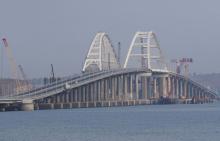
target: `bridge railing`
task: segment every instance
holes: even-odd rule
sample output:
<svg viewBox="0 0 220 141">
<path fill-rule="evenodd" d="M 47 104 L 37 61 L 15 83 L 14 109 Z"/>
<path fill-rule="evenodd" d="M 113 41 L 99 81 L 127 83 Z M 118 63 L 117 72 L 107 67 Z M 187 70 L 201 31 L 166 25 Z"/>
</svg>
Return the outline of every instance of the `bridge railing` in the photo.
<svg viewBox="0 0 220 141">
<path fill-rule="evenodd" d="M 75 75 L 74 77 L 59 81 L 48 85 L 38 89 L 36 89 L 13 97 L 16 98 L 24 98 L 43 97 L 55 94 L 63 91 L 67 89 L 65 87 L 66 85 L 66 84 L 70 86 L 71 89 L 75 87 L 78 87 L 87 83 L 88 83 L 111 76 L 116 75 L 129 73 L 133 72 L 137 72 L 139 73 L 148 71 L 148 72 L 153 70 L 149 70 L 146 68 L 133 68 L 129 69 L 123 69 L 111 70 L 103 71 L 92 73 L 83 74 Z M 194 81 L 189 79 L 188 81 L 193 84 L 199 87 L 201 87 L 201 89 L 205 89 L 208 92 L 214 94 L 212 95 L 216 94 L 214 91 L 210 90 L 205 87 Z M 183 79 L 186 79 L 184 76 L 173 73 L 172 72 L 168 72 L 169 73 Z M 166 73 L 168 73 L 163 71 L 162 72 Z M 160 72 L 162 71 L 158 71 Z"/>
<path fill-rule="evenodd" d="M 16 97 L 22 97 L 33 95 L 43 94 L 51 91 L 55 91 L 56 89 L 60 89 L 60 88 L 65 86 L 66 83 L 71 85 L 74 84 L 78 83 L 78 82 L 83 80 L 83 79 L 87 80 L 88 79 L 96 76 L 101 75 L 108 72 L 109 74 L 109 71 L 101 71 L 99 72 L 91 73 L 83 74 L 73 78 L 68 78 L 65 80 L 60 81 L 56 83 L 51 84 L 38 89 L 36 89 L 32 91 L 17 95 Z"/>
<path fill-rule="evenodd" d="M 75 88 L 73 87 L 78 87 L 85 84 L 101 79 L 112 76 L 117 75 L 128 73 L 135 72 L 146 72 L 146 69 L 122 69 L 118 70 L 118 69 L 116 70 L 106 71 L 106 73 L 104 73 L 101 75 L 95 75 L 94 77 L 84 78 L 77 81 L 79 82 L 75 83 L 67 83 L 70 85 L 70 89 Z M 47 97 L 63 91 L 66 90 L 64 87 L 60 87 L 60 88 L 48 90 L 49 91 L 45 91 L 41 93 L 38 93 L 34 95 L 32 95 L 32 98 L 39 98 L 37 99 Z"/>
<path fill-rule="evenodd" d="M 29 93 L 33 93 L 33 92 L 42 90 L 47 88 L 50 87 L 64 83 L 69 81 L 72 80 L 78 79 L 78 78 L 87 76 L 93 74 L 93 73 L 85 73 L 87 74 L 81 73 L 83 74 L 78 74 L 74 75 L 71 77 L 70 77 L 57 81 L 54 82 L 46 85 L 42 87 L 33 89 L 29 91 L 22 93 L 16 94 L 18 95 L 12 95 L 15 96 L 24 95 Z M 95 73 L 97 72 L 93 72 Z"/>
<path fill-rule="evenodd" d="M 184 80 L 188 79 L 189 82 L 194 85 L 202 89 L 211 94 L 217 96 L 215 97 L 219 97 L 218 92 L 213 89 L 208 88 L 203 85 L 202 85 L 199 83 L 190 78 L 186 78 L 182 75 L 178 74 L 174 72 L 170 72 L 172 71 L 168 72 L 172 75 L 173 75 L 182 79 L 186 79 Z"/>
<path fill-rule="evenodd" d="M 17 98 L 32 97 L 42 96 L 44 97 L 51 94 L 48 93 L 55 93 L 60 92 L 65 90 L 65 84 L 67 84 L 71 86 L 71 88 L 82 85 L 85 83 L 91 82 L 95 80 L 99 77 L 103 77 L 102 78 L 109 76 L 120 74 L 134 72 L 146 71 L 146 68 L 142 68 L 140 69 L 120 69 L 104 71 L 91 74 L 87 75 L 82 75 L 84 76 L 76 79 L 69 79 L 58 84 L 53 85 L 49 85 L 47 88 L 41 89 L 38 91 L 33 92 L 29 93 L 26 93 L 22 95 L 17 96 Z"/>
</svg>

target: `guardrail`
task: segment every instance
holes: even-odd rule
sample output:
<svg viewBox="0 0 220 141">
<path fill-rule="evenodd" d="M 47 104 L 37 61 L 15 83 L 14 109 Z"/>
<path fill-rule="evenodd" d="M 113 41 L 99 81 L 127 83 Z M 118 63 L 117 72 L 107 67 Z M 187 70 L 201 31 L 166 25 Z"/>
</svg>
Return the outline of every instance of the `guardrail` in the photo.
<svg viewBox="0 0 220 141">
<path fill-rule="evenodd" d="M 66 86 L 68 85 L 70 89 L 81 86 L 82 85 L 93 82 L 97 80 L 101 79 L 115 75 L 138 72 L 138 73 L 147 72 L 152 72 L 152 70 L 149 70 L 145 68 L 138 68 L 140 69 L 135 68 L 133 69 L 122 69 L 103 71 L 91 73 L 87 73 L 83 74 L 75 75 L 73 77 L 58 81 L 40 88 L 32 90 L 28 92 L 22 93 L 11 97 L 11 98 L 16 99 L 21 99 L 26 98 L 37 99 L 47 97 L 66 90 L 67 89 Z M 217 95 L 216 94 L 215 92 L 210 90 L 196 82 L 193 81 L 189 79 L 190 83 L 191 83 L 203 89 L 207 90 L 207 92 L 212 93 L 213 95 Z M 178 74 L 172 73 L 174 72 L 162 71 L 160 69 L 159 73 L 167 73 L 173 75 L 174 75 L 183 79 L 187 79 L 183 76 Z"/>
<path fill-rule="evenodd" d="M 145 72 L 148 70 L 144 69 L 119 69 L 121 70 L 117 70 L 105 71 L 97 73 L 93 73 L 93 74 L 82 77 L 81 77 L 77 79 L 62 81 L 62 82 L 58 84 L 53 86 L 54 85 L 45 88 L 38 91 L 21 95 L 15 97 L 19 98 L 28 98 L 37 99 L 50 96 L 51 95 L 55 95 L 53 94 L 59 93 L 66 90 L 65 86 L 66 84 L 70 86 L 71 89 L 75 87 L 78 87 L 85 84 L 101 79 L 111 76 L 116 75 L 128 73 L 135 72 Z"/>
</svg>

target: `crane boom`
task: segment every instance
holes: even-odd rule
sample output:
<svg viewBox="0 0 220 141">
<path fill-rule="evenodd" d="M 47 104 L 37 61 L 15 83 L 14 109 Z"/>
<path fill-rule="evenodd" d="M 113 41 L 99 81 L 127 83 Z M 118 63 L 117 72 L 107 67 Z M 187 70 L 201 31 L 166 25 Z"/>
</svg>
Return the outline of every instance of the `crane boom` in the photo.
<svg viewBox="0 0 220 141">
<path fill-rule="evenodd" d="M 26 74 L 25 74 L 22 66 L 20 65 L 18 65 L 18 67 L 21 73 L 23 79 L 26 80 L 27 80 L 27 78 Z"/>
<path fill-rule="evenodd" d="M 18 67 L 20 71 L 22 78 L 24 81 L 24 85 L 22 86 L 24 91 L 26 91 L 32 89 L 32 85 L 31 84 L 28 80 L 27 76 L 24 72 L 23 67 L 20 65 L 18 65 Z"/>
</svg>

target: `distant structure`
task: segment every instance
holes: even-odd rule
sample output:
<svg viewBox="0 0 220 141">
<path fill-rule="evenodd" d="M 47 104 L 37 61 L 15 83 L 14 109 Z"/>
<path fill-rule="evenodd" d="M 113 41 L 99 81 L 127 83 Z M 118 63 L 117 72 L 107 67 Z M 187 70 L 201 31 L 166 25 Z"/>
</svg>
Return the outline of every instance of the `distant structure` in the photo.
<svg viewBox="0 0 220 141">
<path fill-rule="evenodd" d="M 116 69 L 120 68 L 120 66 L 114 49 L 108 36 L 105 32 L 101 32 L 97 33 L 91 44 L 89 51 L 86 57 L 82 71 L 85 72 L 89 72 L 100 71 L 105 70 Z"/>
<path fill-rule="evenodd" d="M 136 65 L 132 67 L 145 68 L 157 70 L 167 70 L 167 66 L 165 62 L 164 58 L 157 39 L 155 33 L 154 34 L 151 30 L 150 32 L 136 32 L 131 43 L 127 56 L 125 61 L 124 68 L 128 68 L 132 66 L 128 66 L 129 64 Z"/>
<path fill-rule="evenodd" d="M 193 63 L 193 59 L 191 58 L 183 58 L 181 59 L 175 59 L 171 60 L 171 63 L 175 63 L 176 65 L 176 72 L 177 74 L 181 74 L 183 68 L 184 70 L 183 75 L 187 78 L 189 78 L 189 64 Z"/>
</svg>

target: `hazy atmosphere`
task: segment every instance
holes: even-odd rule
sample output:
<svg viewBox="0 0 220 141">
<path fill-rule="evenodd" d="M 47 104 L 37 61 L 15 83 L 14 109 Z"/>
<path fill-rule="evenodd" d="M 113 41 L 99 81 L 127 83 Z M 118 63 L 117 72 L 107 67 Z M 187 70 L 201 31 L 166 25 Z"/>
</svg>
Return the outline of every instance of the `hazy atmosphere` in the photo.
<svg viewBox="0 0 220 141">
<path fill-rule="evenodd" d="M 184 0 L 180 1 L 176 0 L 113 0 L 109 1 L 105 0 L 61 0 L 31 0 L 8 1 L 0 0 L 0 38 L 7 37 L 17 63 L 22 65 L 25 71 L 30 78 L 46 76 L 50 75 L 50 63 L 54 64 L 55 74 L 61 76 L 70 75 L 81 71 L 83 62 L 89 48 L 91 42 L 97 32 L 103 31 L 108 33 L 112 42 L 116 47 L 119 40 L 122 46 L 122 62 L 124 62 L 127 51 L 135 32 L 138 31 L 147 31 L 151 30 L 155 32 L 159 40 L 163 52 L 168 60 L 176 58 L 191 57 L 194 59 L 194 63 L 190 66 L 192 71 L 198 73 L 207 73 L 220 72 L 219 58 L 220 46 L 220 11 L 219 7 L 220 3 L 218 0 Z M 4 75 L 8 76 L 9 67 L 7 58 L 4 50 Z"/>
<path fill-rule="evenodd" d="M 220 133 L 220 14 L 220 0 L 0 0 L 0 121 L 0 141 L 73 141 L 191 141 L 219 141 Z"/>
</svg>

